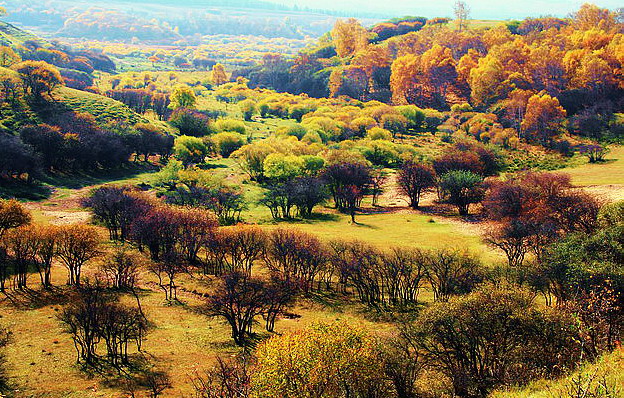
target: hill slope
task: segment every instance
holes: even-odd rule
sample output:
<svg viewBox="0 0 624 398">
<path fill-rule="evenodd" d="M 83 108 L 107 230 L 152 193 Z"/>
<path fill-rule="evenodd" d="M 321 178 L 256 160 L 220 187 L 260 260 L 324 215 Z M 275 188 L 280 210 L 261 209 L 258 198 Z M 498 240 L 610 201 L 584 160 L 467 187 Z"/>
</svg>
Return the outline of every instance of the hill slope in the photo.
<svg viewBox="0 0 624 398">
<path fill-rule="evenodd" d="M 594 364 L 589 364 L 576 371 L 569 376 L 559 380 L 551 381 L 541 380 L 533 383 L 521 390 L 515 390 L 507 392 L 498 392 L 491 395 L 490 398 L 541 398 L 564 397 L 575 397 L 579 396 L 588 397 L 615 397 L 619 398 L 624 397 L 624 391 L 621 386 L 624 386 L 624 349 L 620 348 L 613 352 L 604 356 Z M 605 391 L 601 384 L 605 385 L 609 389 L 610 395 Z M 579 389 L 583 391 L 578 395 L 572 393 L 573 390 L 576 393 Z"/>
<path fill-rule="evenodd" d="M 122 120 L 128 123 L 133 124 L 140 122 L 146 122 L 146 119 L 132 110 L 124 104 L 111 98 L 88 92 L 78 90 L 66 87 L 62 87 L 55 92 L 55 98 L 60 106 L 65 109 L 77 112 L 85 112 L 93 115 L 98 122 L 102 124 L 113 121 Z"/>
</svg>

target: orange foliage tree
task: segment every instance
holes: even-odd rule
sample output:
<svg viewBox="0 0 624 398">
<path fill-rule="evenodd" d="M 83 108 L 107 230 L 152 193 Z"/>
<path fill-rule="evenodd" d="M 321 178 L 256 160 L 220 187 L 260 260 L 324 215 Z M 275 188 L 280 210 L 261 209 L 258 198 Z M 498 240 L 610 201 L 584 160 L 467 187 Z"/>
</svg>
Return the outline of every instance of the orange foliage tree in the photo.
<svg viewBox="0 0 624 398">
<path fill-rule="evenodd" d="M 528 99 L 525 117 L 521 124 L 521 128 L 524 136 L 527 140 L 537 142 L 544 144 L 550 141 L 561 132 L 562 123 L 566 116 L 566 112 L 560 104 L 557 98 L 552 97 L 547 94 L 537 94 Z"/>
<path fill-rule="evenodd" d="M 33 99 L 41 99 L 42 94 L 46 93 L 50 96 L 54 88 L 64 83 L 63 79 L 58 69 L 44 61 L 24 61 L 13 66 L 12 68 L 19 73 L 26 87 Z"/>
</svg>

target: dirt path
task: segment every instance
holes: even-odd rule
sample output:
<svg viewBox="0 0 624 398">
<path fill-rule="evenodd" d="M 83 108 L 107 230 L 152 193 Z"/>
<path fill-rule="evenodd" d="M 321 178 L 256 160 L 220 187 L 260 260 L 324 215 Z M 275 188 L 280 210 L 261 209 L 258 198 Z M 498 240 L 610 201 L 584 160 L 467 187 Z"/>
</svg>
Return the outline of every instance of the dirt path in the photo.
<svg viewBox="0 0 624 398">
<path fill-rule="evenodd" d="M 89 212 L 83 210 L 80 201 L 91 190 L 100 185 L 94 185 L 85 187 L 78 189 L 55 189 L 49 198 L 43 201 L 33 202 L 25 202 L 25 207 L 35 214 L 39 214 L 44 220 L 54 225 L 62 225 L 87 223 L 91 216 Z"/>
<path fill-rule="evenodd" d="M 615 202 L 619 201 L 624 200 L 624 184 L 612 184 L 610 185 L 601 185 L 585 186 L 579 187 L 589 193 L 605 201 L 610 202 Z"/>
</svg>

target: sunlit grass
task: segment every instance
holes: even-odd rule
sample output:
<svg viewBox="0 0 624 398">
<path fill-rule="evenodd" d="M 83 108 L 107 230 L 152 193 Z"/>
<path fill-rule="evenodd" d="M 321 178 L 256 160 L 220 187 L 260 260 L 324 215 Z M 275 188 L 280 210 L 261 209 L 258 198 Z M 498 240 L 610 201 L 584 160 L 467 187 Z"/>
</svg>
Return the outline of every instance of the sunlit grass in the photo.
<svg viewBox="0 0 624 398">
<path fill-rule="evenodd" d="M 597 383 L 605 381 L 609 387 L 615 390 L 615 395 L 610 395 L 610 397 L 619 398 L 624 397 L 624 349 L 620 348 L 615 351 L 602 357 L 594 364 L 587 364 L 577 371 L 568 376 L 558 380 L 541 380 L 533 382 L 523 389 L 517 389 L 506 392 L 496 392 L 491 395 L 491 398 L 549 398 L 560 397 L 564 398 L 568 397 L 572 398 L 582 395 L 568 395 L 574 383 L 573 380 L 580 380 L 582 387 L 588 386 L 590 379 L 593 379 L 592 386 L 596 386 Z M 602 397 L 607 397 L 607 395 L 599 395 Z"/>
<path fill-rule="evenodd" d="M 580 186 L 606 185 L 615 184 L 624 184 L 624 146 L 612 146 L 610 152 L 606 157 L 605 162 L 591 164 L 586 161 L 578 167 L 562 169 L 561 171 L 570 175 L 574 184 Z"/>
</svg>

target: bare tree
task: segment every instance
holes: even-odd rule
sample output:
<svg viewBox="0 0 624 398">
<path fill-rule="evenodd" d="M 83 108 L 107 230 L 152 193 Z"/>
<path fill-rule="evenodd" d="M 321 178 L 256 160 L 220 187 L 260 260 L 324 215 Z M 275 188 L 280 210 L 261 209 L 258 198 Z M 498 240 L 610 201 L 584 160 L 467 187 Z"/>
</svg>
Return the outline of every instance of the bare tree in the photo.
<svg viewBox="0 0 624 398">
<path fill-rule="evenodd" d="M 100 267 L 107 280 L 114 289 L 130 289 L 134 288 L 137 279 L 140 266 L 143 260 L 138 254 L 129 250 L 124 246 L 120 246 L 115 249 L 105 260 Z"/>
<path fill-rule="evenodd" d="M 264 253 L 264 260 L 271 272 L 280 279 L 301 283 L 303 289 L 307 291 L 311 289 L 317 279 L 319 274 L 328 264 L 328 254 L 323 244 L 314 236 L 296 230 L 278 229 L 271 233 L 267 240 Z"/>
<path fill-rule="evenodd" d="M 255 317 L 262 314 L 265 310 L 266 298 L 266 288 L 263 282 L 257 279 L 249 278 L 240 272 L 236 272 L 225 275 L 222 279 L 220 284 L 212 295 L 209 296 L 205 309 L 208 316 L 224 318 L 231 328 L 231 334 L 234 341 L 237 345 L 242 346 L 247 343 L 252 334 L 252 328 Z"/>
<path fill-rule="evenodd" d="M 225 360 L 219 357 L 217 359 L 217 365 L 203 374 L 196 373 L 191 379 L 195 393 L 195 398 L 244 398 L 250 396 L 251 390 L 251 372 L 249 358 L 243 356 L 239 356 L 231 360 Z"/>
<path fill-rule="evenodd" d="M 145 376 L 144 383 L 148 390 L 149 398 L 157 398 L 167 389 L 171 388 L 171 381 L 169 376 L 166 372 L 160 371 L 149 371 Z"/>
<path fill-rule="evenodd" d="M 405 162 L 402 166 L 398 176 L 397 181 L 400 191 L 409 198 L 411 207 L 417 210 L 420 200 L 422 194 L 430 190 L 436 186 L 436 174 L 434 168 L 428 165 L 411 162 Z"/>
<path fill-rule="evenodd" d="M 434 293 L 434 299 L 437 301 L 447 301 L 452 295 L 470 292 L 482 279 L 482 275 L 481 266 L 478 260 L 466 254 L 464 254 L 454 251 L 441 250 L 431 253 L 427 257 L 427 278 Z"/>
<path fill-rule="evenodd" d="M 384 254 L 381 263 L 381 269 L 384 279 L 385 300 L 392 305 L 406 306 L 416 304 L 420 290 L 425 281 L 426 271 L 425 257 L 423 253 L 417 250 L 410 249 L 394 248 L 390 253 Z"/>
<path fill-rule="evenodd" d="M 148 268 L 158 279 L 159 286 L 165 293 L 165 299 L 168 301 L 177 301 L 177 289 L 176 280 L 179 275 L 188 272 L 188 266 L 180 257 L 174 254 L 169 254 L 161 258 L 161 260 L 153 262 Z"/>
<path fill-rule="evenodd" d="M 471 9 L 465 1 L 460 0 L 456 0 L 454 4 L 453 9 L 457 25 L 460 32 L 467 29 L 468 20 L 470 16 Z"/>
<path fill-rule="evenodd" d="M 264 316 L 266 323 L 266 331 L 273 332 L 275 327 L 275 323 L 277 316 L 284 313 L 285 309 L 293 304 L 299 291 L 301 290 L 301 286 L 295 282 L 286 280 L 280 280 L 274 278 L 271 283 L 267 286 Z"/>
<path fill-rule="evenodd" d="M 224 238 L 222 242 L 228 254 L 225 259 L 229 269 L 233 272 L 241 272 L 248 276 L 252 274 L 253 265 L 260 259 L 264 250 L 266 239 L 265 233 L 260 228 L 245 226 L 237 226 L 226 230 Z"/>
<path fill-rule="evenodd" d="M 100 358 L 96 352 L 100 342 L 104 340 L 107 350 L 107 357 L 111 365 L 118 367 L 129 363 L 129 342 L 135 342 L 137 350 L 141 349 L 142 340 L 147 330 L 147 322 L 140 310 L 123 305 L 118 302 L 118 298 L 110 294 L 100 282 L 96 280 L 93 284 L 88 281 L 78 288 L 78 294 L 75 300 L 63 309 L 58 318 L 64 326 L 65 332 L 71 335 L 77 352 L 77 362 L 83 362 L 87 365 L 93 365 Z"/>
</svg>

